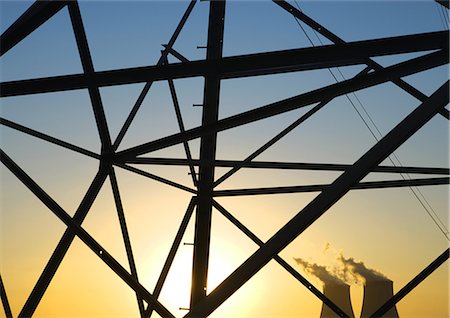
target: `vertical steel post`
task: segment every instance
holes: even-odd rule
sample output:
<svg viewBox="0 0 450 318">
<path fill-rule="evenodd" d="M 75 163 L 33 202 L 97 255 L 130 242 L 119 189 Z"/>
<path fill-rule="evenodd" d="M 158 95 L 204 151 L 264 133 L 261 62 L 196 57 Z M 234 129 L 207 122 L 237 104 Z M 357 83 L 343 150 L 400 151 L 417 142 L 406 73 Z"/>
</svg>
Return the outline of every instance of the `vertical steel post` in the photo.
<svg viewBox="0 0 450 318">
<path fill-rule="evenodd" d="M 211 224 L 212 204 L 212 198 L 214 178 L 214 164 L 216 149 L 217 133 L 213 132 L 201 137 L 199 174 L 198 189 L 198 203 L 196 211 L 196 218 L 194 244 L 191 297 L 191 307 L 195 306 L 199 301 L 203 300 L 206 294 L 209 252 Z M 222 58 L 225 8 L 225 1 L 211 1 L 209 17 L 207 51 L 207 61 L 213 61 L 218 60 Z M 202 123 L 203 126 L 216 123 L 218 119 L 220 80 L 217 68 L 210 68 L 206 76 L 205 81 Z"/>
</svg>

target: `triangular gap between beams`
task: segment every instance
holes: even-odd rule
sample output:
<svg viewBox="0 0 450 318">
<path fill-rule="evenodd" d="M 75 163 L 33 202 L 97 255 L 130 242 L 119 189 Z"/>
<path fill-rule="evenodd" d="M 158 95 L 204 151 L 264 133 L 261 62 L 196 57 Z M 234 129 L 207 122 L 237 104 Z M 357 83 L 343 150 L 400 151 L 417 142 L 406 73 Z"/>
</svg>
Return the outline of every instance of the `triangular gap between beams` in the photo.
<svg viewBox="0 0 450 318">
<path fill-rule="evenodd" d="M 62 75 L 82 72 L 82 68 L 67 6 L 58 12 L 12 48 L 2 57 L 2 80 L 5 81 L 17 80 Z"/>
</svg>

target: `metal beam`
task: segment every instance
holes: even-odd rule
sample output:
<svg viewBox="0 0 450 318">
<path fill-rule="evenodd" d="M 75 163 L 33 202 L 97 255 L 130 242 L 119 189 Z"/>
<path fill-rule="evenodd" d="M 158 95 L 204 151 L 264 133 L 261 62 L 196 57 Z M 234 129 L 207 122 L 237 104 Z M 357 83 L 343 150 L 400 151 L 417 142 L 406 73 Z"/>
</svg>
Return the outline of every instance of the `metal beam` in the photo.
<svg viewBox="0 0 450 318">
<path fill-rule="evenodd" d="M 309 48 L 305 48 L 228 57 L 213 61 L 203 60 L 165 65 L 142 67 L 96 72 L 90 76 L 79 74 L 6 82 L 0 83 L 0 96 L 3 97 L 70 90 L 88 88 L 91 81 L 100 87 L 189 77 L 204 76 L 212 69 L 216 70 L 220 78 L 236 78 L 250 76 L 319 69 L 360 64 L 370 57 L 441 49 L 448 50 L 448 31 L 443 31 L 371 40 L 360 41 Z"/>
<path fill-rule="evenodd" d="M 1 34 L 0 39 L 0 56 L 2 56 L 36 29 L 57 13 L 63 8 L 64 8 L 69 1 L 35 1 L 12 25 Z"/>
<path fill-rule="evenodd" d="M 84 230 L 76 219 L 76 214 L 73 218 L 61 207 L 41 188 L 8 156 L 0 149 L 0 154 L 1 162 L 44 204 L 63 222 L 67 225 L 67 231 L 79 237 L 96 255 L 133 289 L 147 301 L 154 304 L 158 313 L 163 317 L 175 317 L 160 303 L 140 284 L 136 281 L 134 277 L 127 272 L 109 253 Z M 18 317 L 32 317 L 34 310 L 28 315 L 24 314 L 24 308 Z M 100 171 L 97 176 L 103 176 Z"/>
<path fill-rule="evenodd" d="M 216 155 L 217 131 L 202 136 L 200 142 L 200 159 L 198 189 L 198 196 L 194 237 L 193 259 L 190 308 L 195 306 L 206 297 L 208 272 L 211 228 L 212 204 L 212 197 L 215 167 L 213 163 Z M 208 63 L 222 58 L 225 11 L 225 0 L 210 2 L 206 59 Z M 202 121 L 202 126 L 214 125 L 218 121 L 219 109 L 220 85 L 219 69 L 211 67 L 206 74 L 205 78 Z"/>
<path fill-rule="evenodd" d="M 241 162 L 235 166 L 227 172 L 214 182 L 214 187 L 216 187 L 226 180 L 241 169 L 243 165 L 250 162 L 285 136 L 321 109 L 332 100 L 330 98 L 329 100 L 321 102 L 304 114 L 290 125 L 284 129 L 279 133 L 247 157 Z"/>
<path fill-rule="evenodd" d="M 231 274 L 199 304 L 191 310 L 185 317 L 205 317 L 210 314 L 251 278 L 277 254 L 288 245 L 350 190 L 351 186 L 359 182 L 369 173 L 371 169 L 379 164 L 432 118 L 439 110 L 447 105 L 449 100 L 448 91 L 448 81 L 435 92 L 368 151 L 347 170 L 313 200 L 274 235 L 259 249 Z"/>
<path fill-rule="evenodd" d="M 109 173 L 111 186 L 113 194 L 121 230 L 125 248 L 130 269 L 132 277 L 139 283 L 138 276 L 136 266 L 132 249 L 127 226 L 124 212 L 121 198 L 118 184 L 115 172 L 112 166 Z M 144 304 L 141 296 L 137 291 L 136 294 L 138 307 L 141 318 L 144 318 Z"/>
<path fill-rule="evenodd" d="M 187 58 L 173 48 L 169 48 L 167 45 L 163 45 L 163 47 L 165 47 L 171 55 L 178 59 L 180 62 L 184 62 L 185 63 L 190 62 Z"/>
<path fill-rule="evenodd" d="M 336 44 L 342 44 L 346 43 L 343 39 L 339 37 L 328 29 L 314 20 L 309 17 L 298 9 L 293 6 L 287 2 L 283 0 L 273 0 L 273 2 L 291 14 L 296 18 L 300 20 L 306 24 L 314 30 L 332 42 Z M 422 102 L 427 98 L 427 96 L 411 85 L 406 82 L 400 78 L 396 78 L 391 81 L 402 89 Z M 365 62 L 369 68 L 367 71 L 370 69 L 378 70 L 384 67 L 372 59 L 368 58 Z M 443 108 L 440 112 L 441 115 L 448 119 L 450 119 L 449 111 Z"/>
<path fill-rule="evenodd" d="M 103 107 L 99 89 L 94 80 L 92 79 L 95 72 L 83 24 L 81 15 L 77 1 L 71 1 L 68 5 L 69 13 L 76 41 L 84 73 L 88 82 L 88 90 L 101 143 L 101 154 L 109 154 L 111 151 L 111 139 Z"/>
<path fill-rule="evenodd" d="M 100 155 L 85 149 L 66 142 L 37 131 L 19 124 L 0 117 L 0 124 L 4 125 L 8 127 L 24 133 L 40 139 L 51 143 L 65 148 L 96 159 L 100 159 Z"/>
<path fill-rule="evenodd" d="M 138 111 L 142 104 L 144 99 L 145 98 L 153 83 L 152 79 L 146 83 L 134 105 L 124 124 L 118 134 L 114 142 L 113 147 L 114 152 L 118 148 L 125 135 Z M 174 44 L 186 22 L 194 7 L 196 0 L 191 0 L 187 8 L 177 26 L 160 58 L 157 63 L 157 66 L 161 66 L 167 57 L 168 53 Z"/>
<path fill-rule="evenodd" d="M 178 124 L 180 132 L 183 133 L 185 132 L 185 128 L 180 108 L 176 91 L 175 86 L 173 80 L 169 79 L 168 82 L 170 92 Z M 192 156 L 188 142 L 189 141 L 184 141 L 183 144 L 187 160 L 189 164 L 189 168 L 192 180 L 195 187 L 197 187 L 198 184 L 196 172 L 192 163 Z"/>
<path fill-rule="evenodd" d="M 447 249 L 431 263 L 415 277 L 399 291 L 392 297 L 388 300 L 377 310 L 369 317 L 374 318 L 381 318 L 388 311 L 398 302 L 404 297 L 431 274 L 447 260 L 449 259 L 450 253 L 450 249 Z"/>
<path fill-rule="evenodd" d="M 19 315 L 19 317 L 23 318 L 32 316 L 64 257 L 75 237 L 75 233 L 71 227 L 67 228 L 50 258 L 33 289 Z M 107 176 L 107 170 L 101 167 L 96 175 L 74 215 L 73 220 L 76 224 L 81 225 L 91 207 L 103 184 Z M 48 195 L 43 194 L 41 189 L 17 166 L 1 150 L 1 160 L 5 165 L 9 163 L 8 168 L 15 173 L 18 178 L 37 196 L 41 198 L 41 200 L 45 200 L 44 204 L 49 204 L 54 201 Z"/>
<path fill-rule="evenodd" d="M 243 163 L 238 160 L 215 160 L 214 163 L 216 167 L 234 167 L 242 163 L 242 168 L 263 169 L 303 170 L 324 171 L 344 171 L 352 165 L 346 164 L 337 164 L 290 162 L 255 161 Z M 450 175 L 450 168 L 432 167 L 395 166 L 378 166 L 373 168 L 371 172 L 380 173 L 396 173 L 419 174 L 425 174 Z M 186 159 L 137 157 L 133 159 L 127 160 L 127 164 L 167 165 L 168 166 L 186 166 L 190 164 Z M 199 166 L 199 160 L 193 160 L 192 165 Z"/>
<path fill-rule="evenodd" d="M 450 9 L 449 0 L 435 0 L 437 3 L 447 8 L 448 9 Z"/>
<path fill-rule="evenodd" d="M 340 317 L 348 317 L 348 315 L 327 297 L 322 293 L 283 259 L 279 255 L 275 255 L 273 259 L 278 263 L 309 290 L 332 310 Z M 257 236 L 238 220 L 228 211 L 215 200 L 213 202 L 213 206 L 232 223 L 240 230 L 245 234 L 255 243 L 261 247 L 265 243 L 257 237 Z"/>
<path fill-rule="evenodd" d="M 193 194 L 197 194 L 197 191 L 195 190 L 180 184 L 164 178 L 155 175 L 145 171 L 138 169 L 134 167 L 123 164 L 117 164 L 115 165 L 121 168 L 135 173 L 146 177 L 151 179 L 182 190 L 189 192 Z"/>
<path fill-rule="evenodd" d="M 0 297 L 2 301 L 3 307 L 5 314 L 6 318 L 13 318 L 12 312 L 11 309 L 6 292 L 1 275 L 0 273 Z"/>
<path fill-rule="evenodd" d="M 315 192 L 322 191 L 327 188 L 330 184 L 320 184 L 316 185 L 309 185 L 291 186 L 277 187 L 255 188 L 240 189 L 222 190 L 214 191 L 213 196 L 216 197 L 242 196 L 257 195 L 280 194 L 296 193 Z M 443 178 L 433 178 L 411 179 L 406 179 L 382 181 L 361 182 L 350 187 L 351 190 L 359 190 L 376 189 L 421 186 L 441 185 L 450 184 L 450 178 L 445 177 Z"/>
<path fill-rule="evenodd" d="M 175 145 L 184 141 L 194 139 L 211 132 L 218 132 L 253 122 L 296 109 L 331 98 L 335 97 L 383 83 L 394 77 L 402 77 L 436 67 L 442 65 L 447 64 L 449 59 L 447 51 L 438 51 L 391 66 L 384 69 L 334 84 L 302 94 L 276 102 L 242 113 L 219 120 L 216 124 L 198 127 L 188 130 L 184 133 L 175 134 L 118 152 L 115 159 L 121 161 L 140 155 Z"/>
<path fill-rule="evenodd" d="M 155 286 L 153 293 L 154 297 L 158 298 L 160 294 L 173 262 L 174 260 L 180 244 L 190 220 L 196 205 L 197 197 L 192 197 L 190 201 L 187 209 L 176 235 L 159 277 Z M 150 304 L 147 308 L 145 312 L 145 317 L 150 317 L 155 307 Z"/>
</svg>

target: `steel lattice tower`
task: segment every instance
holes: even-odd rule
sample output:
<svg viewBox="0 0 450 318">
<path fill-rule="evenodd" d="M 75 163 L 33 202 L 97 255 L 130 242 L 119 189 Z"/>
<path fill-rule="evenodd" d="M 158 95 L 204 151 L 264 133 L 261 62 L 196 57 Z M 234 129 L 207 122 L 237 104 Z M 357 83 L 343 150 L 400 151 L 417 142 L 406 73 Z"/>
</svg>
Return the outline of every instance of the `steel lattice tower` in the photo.
<svg viewBox="0 0 450 318">
<path fill-rule="evenodd" d="M 135 292 L 141 317 L 149 317 L 155 310 L 161 317 L 175 317 L 158 299 L 190 219 L 195 216 L 195 235 L 193 245 L 193 263 L 190 307 L 185 317 L 207 317 L 273 259 L 341 318 L 347 315 L 278 254 L 348 192 L 355 189 L 374 189 L 449 184 L 449 177 L 409 178 L 379 181 L 361 181 L 371 172 L 409 174 L 449 175 L 449 169 L 441 168 L 379 165 L 436 115 L 450 119 L 447 108 L 449 88 L 447 81 L 429 97 L 405 81 L 403 77 L 448 64 L 449 56 L 448 32 L 444 31 L 359 41 L 348 43 L 286 1 L 273 1 L 274 10 L 284 10 L 334 44 L 314 47 L 223 57 L 223 45 L 226 1 L 210 1 L 206 56 L 205 60 L 190 61 L 172 47 L 196 4 L 196 0 L 191 0 L 175 31 L 167 43 L 157 65 L 95 72 L 79 6 L 76 1 L 37 1 L 1 35 L 1 56 L 6 53 L 63 8 L 68 9 L 84 73 L 42 78 L 4 82 L 0 86 L 0 97 L 19 96 L 84 89 L 88 91 L 101 143 L 101 153 L 95 153 L 3 118 L 2 125 L 67 149 L 98 160 L 98 171 L 75 214 L 71 216 L 2 150 L 1 161 L 45 206 L 63 222 L 67 227 L 20 313 L 19 318 L 32 316 L 74 239 L 79 238 L 119 277 Z M 315 114 L 336 97 L 381 84 L 390 82 L 420 101 L 420 105 L 356 161 L 352 165 L 332 164 L 252 161 L 259 155 Z M 116 168 L 122 168 L 193 194 L 153 291 L 139 282 L 116 175 Z M 219 101 L 221 80 L 323 69 L 361 64 L 368 66 L 355 77 L 327 86 L 228 117 L 219 120 Z M 214 199 L 220 196 L 299 193 L 320 191 L 314 199 L 269 239 L 265 243 Z M 221 213 L 255 243 L 260 247 L 215 289 L 210 294 L 206 293 L 211 234 L 211 219 L 213 208 Z M 168 81 L 180 132 L 123 150 L 118 149 L 152 84 L 157 81 Z M 315 105 L 297 120 L 243 160 L 221 160 L 216 158 L 217 138 L 218 133 L 310 105 Z M 119 218 L 130 271 L 126 270 L 98 241 L 83 228 L 83 223 L 104 183 L 109 177 Z M 217 186 L 242 168 L 336 171 L 343 172 L 330 184 L 223 190 L 215 190 Z M 116 139 L 111 139 L 99 88 L 134 83 L 146 83 Z M 175 79 L 198 77 L 205 78 L 201 126 L 185 130 L 174 82 Z M 418 285 L 450 257 L 447 248 L 393 297 L 373 313 L 371 317 L 380 317 Z M 136 168 L 129 164 L 180 166 L 187 167 L 192 178 L 193 189 Z M 431 52 L 385 68 L 374 61 L 374 57 L 416 52 Z M 184 145 L 185 159 L 163 158 L 150 158 L 143 155 L 179 144 Z M 200 138 L 199 158 L 194 160 L 188 141 Z M 12 317 L 7 295 L 2 283 L 1 294 L 6 316 Z M 214 170 L 220 166 L 232 169 L 217 179 Z M 168 63 L 169 54 L 178 59 L 178 63 Z M 448 1 L 437 1 L 441 5 L 448 8 Z"/>
</svg>

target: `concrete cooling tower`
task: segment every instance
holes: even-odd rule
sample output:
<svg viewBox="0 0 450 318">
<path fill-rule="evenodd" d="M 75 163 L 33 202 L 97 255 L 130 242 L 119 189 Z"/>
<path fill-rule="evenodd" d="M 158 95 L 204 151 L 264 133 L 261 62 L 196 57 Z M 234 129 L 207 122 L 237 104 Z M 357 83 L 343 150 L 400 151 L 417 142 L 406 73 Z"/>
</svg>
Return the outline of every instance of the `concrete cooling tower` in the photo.
<svg viewBox="0 0 450 318">
<path fill-rule="evenodd" d="M 362 309 L 361 318 L 368 318 L 382 305 L 393 296 L 393 282 L 389 280 L 385 279 L 379 280 L 372 280 L 366 281 L 364 288 L 364 296 Z M 382 316 L 385 318 L 399 318 L 398 313 L 396 308 L 394 305 L 387 313 Z"/>
<path fill-rule="evenodd" d="M 342 284 L 326 283 L 324 286 L 323 294 L 327 297 L 332 301 L 341 309 L 351 318 L 355 318 L 351 304 L 350 295 L 350 286 L 346 284 Z M 320 318 L 332 318 L 339 317 L 335 312 L 330 309 L 327 305 L 323 304 L 321 312 Z"/>
</svg>

